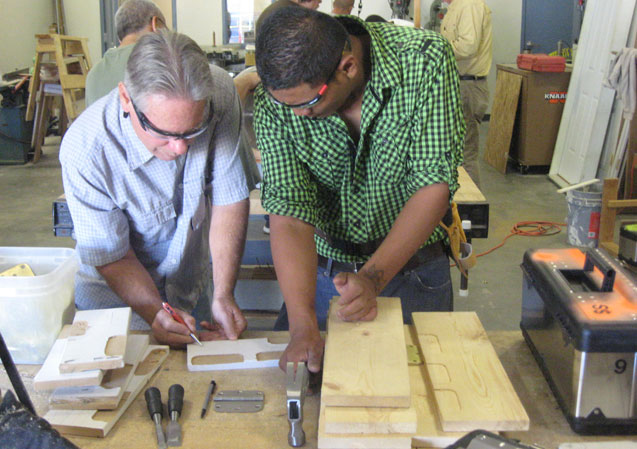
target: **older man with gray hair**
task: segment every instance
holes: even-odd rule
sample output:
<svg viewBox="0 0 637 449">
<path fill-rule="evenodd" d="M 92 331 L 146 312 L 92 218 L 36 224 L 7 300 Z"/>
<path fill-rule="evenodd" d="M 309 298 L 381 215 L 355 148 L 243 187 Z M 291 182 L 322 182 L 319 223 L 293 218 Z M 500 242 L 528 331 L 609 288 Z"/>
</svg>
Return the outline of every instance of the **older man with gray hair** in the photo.
<svg viewBox="0 0 637 449">
<path fill-rule="evenodd" d="M 187 36 L 166 30 L 141 36 L 130 55 L 124 82 L 77 118 L 64 136 L 60 151 L 64 186 L 75 229 L 80 266 L 76 279 L 75 301 L 78 309 L 105 308 L 131 306 L 134 312 L 131 329 L 151 329 L 157 341 L 175 346 L 193 342 L 189 334 L 196 331 L 196 319 L 201 321 L 200 339 L 228 338 L 236 339 L 246 326 L 246 320 L 236 304 L 233 294 L 245 240 L 249 207 L 246 183 L 238 153 L 241 118 L 240 102 L 231 78 L 222 69 L 208 64 L 205 53 Z M 184 320 L 186 325 L 178 323 L 161 307 L 168 302 Z"/>
<path fill-rule="evenodd" d="M 126 64 L 131 53 L 134 45 L 142 34 L 155 31 L 166 26 L 165 18 L 157 5 L 149 0 L 126 0 L 118 9 L 115 16 L 115 25 L 120 45 L 115 48 L 108 49 L 101 60 L 90 70 L 87 76 L 85 98 L 87 107 L 98 99 L 107 94 L 123 80 L 126 68 Z"/>
</svg>

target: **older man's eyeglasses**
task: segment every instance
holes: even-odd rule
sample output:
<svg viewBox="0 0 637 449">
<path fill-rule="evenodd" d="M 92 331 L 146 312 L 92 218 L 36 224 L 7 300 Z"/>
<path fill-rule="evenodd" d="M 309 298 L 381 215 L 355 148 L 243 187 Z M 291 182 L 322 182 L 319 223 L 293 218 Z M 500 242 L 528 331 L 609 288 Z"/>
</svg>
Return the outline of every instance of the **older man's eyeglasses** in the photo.
<svg viewBox="0 0 637 449">
<path fill-rule="evenodd" d="M 207 117 L 200 126 L 184 133 L 176 133 L 162 130 L 153 125 L 144 113 L 139 110 L 131 98 L 131 103 L 142 128 L 145 131 L 155 138 L 166 140 L 190 140 L 204 133 L 208 128 L 212 119 L 213 110 L 211 102 L 207 106 Z"/>
</svg>

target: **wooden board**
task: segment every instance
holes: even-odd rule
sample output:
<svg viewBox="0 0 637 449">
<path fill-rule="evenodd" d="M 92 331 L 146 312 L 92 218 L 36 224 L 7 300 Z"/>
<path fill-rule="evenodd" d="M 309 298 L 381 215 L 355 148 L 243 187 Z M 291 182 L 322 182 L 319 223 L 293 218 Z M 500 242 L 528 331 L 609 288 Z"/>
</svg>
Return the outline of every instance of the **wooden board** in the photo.
<svg viewBox="0 0 637 449">
<path fill-rule="evenodd" d="M 358 434 L 368 434 L 372 433 L 381 434 L 415 434 L 417 430 L 417 418 L 416 411 L 413 405 L 409 408 L 373 407 L 325 407 L 324 414 L 325 425 L 323 430 L 327 433 Z"/>
<path fill-rule="evenodd" d="M 318 431 L 318 449 L 411 449 L 411 444 L 412 438 L 410 434 L 330 434 L 325 432 L 325 407 L 323 399 L 323 395 L 321 395 L 321 400 Z"/>
<path fill-rule="evenodd" d="M 478 428 L 492 431 L 525 430 L 529 429 L 529 419 L 475 312 L 419 312 L 412 315 L 421 350 L 424 356 L 443 430 L 448 431 L 468 431 Z"/>
<path fill-rule="evenodd" d="M 470 204 L 477 204 L 486 203 L 486 199 L 475 183 L 468 174 L 465 168 L 461 166 L 457 167 L 458 175 L 459 188 L 454 195 L 454 201 L 459 204 L 467 203 Z"/>
<path fill-rule="evenodd" d="M 463 436 L 465 432 L 444 432 L 441 427 L 431 386 L 425 364 L 419 365 L 410 365 L 409 369 L 412 399 L 412 403 L 417 415 L 417 429 L 415 434 L 412 438 L 411 444 L 413 448 L 444 448 L 456 441 Z M 405 334 L 405 339 L 408 344 L 417 344 L 417 335 L 414 326 L 408 326 L 404 326 Z"/>
<path fill-rule="evenodd" d="M 66 387 L 55 389 L 49 399 L 50 408 L 55 409 L 96 410 L 111 410 L 117 408 L 126 388 L 133 377 L 138 364 L 144 355 L 149 343 L 149 335 L 130 335 L 127 340 L 127 344 L 124 368 L 106 371 L 100 386 Z"/>
<path fill-rule="evenodd" d="M 274 344 L 269 342 L 267 338 L 259 338 L 257 339 L 249 339 L 210 341 L 202 342 L 202 346 L 191 344 L 187 346 L 187 365 L 189 371 L 202 371 L 242 369 L 276 367 L 280 357 L 287 346 L 287 342 Z"/>
<path fill-rule="evenodd" d="M 487 138 L 484 159 L 487 163 L 503 174 L 506 173 L 507 161 L 511 142 L 522 81 L 523 76 L 502 70 L 498 70 L 495 93 L 492 107 L 491 116 Z"/>
<path fill-rule="evenodd" d="M 33 381 L 35 390 L 51 390 L 59 387 L 70 386 L 92 386 L 99 385 L 103 378 L 104 372 L 101 370 L 95 370 L 73 373 L 60 373 L 59 368 L 63 355 L 66 344 L 66 340 L 71 328 L 71 325 L 65 325 L 54 343 L 41 368 L 35 376 Z"/>
<path fill-rule="evenodd" d="M 131 315 L 131 307 L 90 310 L 85 310 L 76 312 L 73 322 L 71 334 L 68 338 L 60 366 L 60 372 L 68 373 L 96 369 L 114 369 L 123 367 L 127 336 Z"/>
<path fill-rule="evenodd" d="M 367 322 L 343 322 L 336 314 L 338 308 L 336 296 L 332 301 L 329 313 L 323 370 L 322 403 L 326 406 L 372 407 L 409 407 L 411 401 L 406 349 L 404 335 L 400 298 L 378 298 L 378 314 L 375 320 Z"/>
<path fill-rule="evenodd" d="M 411 389 L 412 405 L 409 409 L 385 408 L 345 407 L 324 407 L 324 413 L 322 417 L 324 424 L 320 426 L 319 440 L 327 447 L 370 447 L 377 444 L 382 438 L 392 440 L 393 436 L 388 435 L 407 428 L 407 423 L 402 419 L 409 410 L 416 414 L 416 427 L 410 425 L 411 447 L 418 448 L 444 448 L 456 441 L 466 433 L 462 432 L 444 432 L 441 428 L 426 371 L 424 364 L 409 366 L 409 373 Z M 405 339 L 407 344 L 413 344 L 418 340 L 413 326 L 404 326 Z M 329 422 L 330 418 L 327 413 L 331 410 L 341 412 L 331 418 L 338 417 L 343 421 L 336 426 Z M 351 430 L 346 428 L 346 423 L 350 423 L 363 434 L 353 435 Z M 366 409 L 374 411 L 366 415 L 371 419 L 365 421 L 362 414 Z M 401 444 L 389 441 L 384 444 Z M 367 432 L 367 430 L 378 430 L 378 432 Z M 348 411 L 352 416 L 345 416 Z M 403 412 L 402 416 L 399 411 Z"/>
<path fill-rule="evenodd" d="M 168 356 L 169 350 L 167 346 L 149 345 L 146 350 L 143 360 L 138 366 L 133 377 L 127 386 L 121 405 L 115 410 L 104 411 L 92 410 L 49 410 L 44 417 L 53 427 L 63 434 L 96 437 L 105 437 L 118 420 L 131 404 L 163 362 Z M 152 425 L 150 417 L 147 424 Z"/>
</svg>

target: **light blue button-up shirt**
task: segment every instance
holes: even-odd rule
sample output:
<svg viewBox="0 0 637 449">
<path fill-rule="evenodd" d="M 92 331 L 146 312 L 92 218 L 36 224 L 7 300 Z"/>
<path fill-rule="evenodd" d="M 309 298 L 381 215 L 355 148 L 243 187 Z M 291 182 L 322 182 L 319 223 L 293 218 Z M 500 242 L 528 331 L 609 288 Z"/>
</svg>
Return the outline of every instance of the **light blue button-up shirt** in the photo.
<svg viewBox="0 0 637 449">
<path fill-rule="evenodd" d="M 78 117 L 65 134 L 60 150 L 64 188 L 74 227 L 80 264 L 75 283 L 75 300 L 78 310 L 127 306 L 109 287 L 95 268 L 119 260 L 132 248 L 140 261 L 150 274 L 164 301 L 190 312 L 200 297 L 208 294 L 211 281 L 209 239 L 211 206 L 235 203 L 248 197 L 248 190 L 238 151 L 241 123 L 241 110 L 238 96 L 231 79 L 223 69 L 211 66 L 215 88 L 212 95 L 213 119 L 208 130 L 193 141 L 186 154 L 173 161 L 163 161 L 155 157 L 138 138 L 132 126 L 130 117 L 124 118 L 116 89 L 95 103 Z M 134 313 L 130 329 L 147 329 L 149 325 L 138 315 Z"/>
</svg>

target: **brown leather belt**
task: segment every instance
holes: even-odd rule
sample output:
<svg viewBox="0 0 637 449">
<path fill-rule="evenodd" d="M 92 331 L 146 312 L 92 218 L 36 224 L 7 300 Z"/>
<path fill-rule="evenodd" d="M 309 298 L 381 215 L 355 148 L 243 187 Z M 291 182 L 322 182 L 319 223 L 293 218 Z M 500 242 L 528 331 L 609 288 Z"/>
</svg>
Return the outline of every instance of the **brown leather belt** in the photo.
<svg viewBox="0 0 637 449">
<path fill-rule="evenodd" d="M 465 75 L 464 75 L 459 76 L 460 81 L 461 80 L 482 80 L 486 79 L 486 76 Z"/>
<path fill-rule="evenodd" d="M 403 272 L 411 270 L 432 260 L 446 254 L 446 250 L 442 241 L 438 241 L 419 249 L 407 262 L 400 271 Z M 341 262 L 318 254 L 318 266 L 325 269 L 329 269 L 330 271 L 357 272 L 362 268 L 365 262 Z"/>
</svg>

